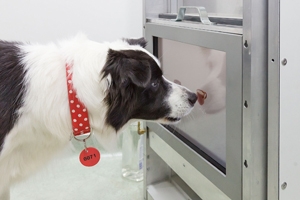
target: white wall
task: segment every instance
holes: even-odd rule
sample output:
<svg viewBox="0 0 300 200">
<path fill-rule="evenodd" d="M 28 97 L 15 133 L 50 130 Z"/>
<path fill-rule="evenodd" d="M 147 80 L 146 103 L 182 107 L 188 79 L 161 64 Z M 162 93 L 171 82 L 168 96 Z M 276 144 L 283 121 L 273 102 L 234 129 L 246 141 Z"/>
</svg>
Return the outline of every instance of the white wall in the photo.
<svg viewBox="0 0 300 200">
<path fill-rule="evenodd" d="M 142 37 L 142 0 L 0 0 L 0 40 L 12 40 L 36 42 L 45 42 L 61 40 L 75 35 L 81 31 L 88 35 L 89 38 L 96 41 L 112 41 L 124 37 Z"/>
</svg>

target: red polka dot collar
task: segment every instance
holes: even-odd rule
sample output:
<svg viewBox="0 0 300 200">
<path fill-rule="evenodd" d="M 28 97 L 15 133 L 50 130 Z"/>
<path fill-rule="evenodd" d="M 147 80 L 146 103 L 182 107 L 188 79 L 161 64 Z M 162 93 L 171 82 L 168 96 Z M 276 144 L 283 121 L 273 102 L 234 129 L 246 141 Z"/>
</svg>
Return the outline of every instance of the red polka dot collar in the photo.
<svg viewBox="0 0 300 200">
<path fill-rule="evenodd" d="M 72 77 L 72 70 L 70 65 L 66 64 L 67 85 L 68 91 L 68 97 L 70 110 L 72 123 L 72 127 L 74 136 L 90 133 L 91 130 L 89 121 L 88 112 L 87 108 L 84 105 L 78 98 L 76 92 L 77 91 L 73 88 Z"/>
</svg>

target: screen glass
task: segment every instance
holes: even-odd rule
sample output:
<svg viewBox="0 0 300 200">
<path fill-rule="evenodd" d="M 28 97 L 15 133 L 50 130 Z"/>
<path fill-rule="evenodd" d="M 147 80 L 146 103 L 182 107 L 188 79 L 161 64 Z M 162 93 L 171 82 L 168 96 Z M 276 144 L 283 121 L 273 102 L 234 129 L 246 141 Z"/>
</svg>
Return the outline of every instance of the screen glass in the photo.
<svg viewBox="0 0 300 200">
<path fill-rule="evenodd" d="M 165 77 L 171 81 L 180 84 L 197 93 L 198 97 L 198 101 L 190 114 L 182 119 L 178 124 L 167 126 L 169 130 L 180 138 L 216 167 L 225 173 L 226 165 L 226 52 L 201 47 L 165 39 L 158 38 L 158 57 L 161 62 L 162 69 Z"/>
</svg>

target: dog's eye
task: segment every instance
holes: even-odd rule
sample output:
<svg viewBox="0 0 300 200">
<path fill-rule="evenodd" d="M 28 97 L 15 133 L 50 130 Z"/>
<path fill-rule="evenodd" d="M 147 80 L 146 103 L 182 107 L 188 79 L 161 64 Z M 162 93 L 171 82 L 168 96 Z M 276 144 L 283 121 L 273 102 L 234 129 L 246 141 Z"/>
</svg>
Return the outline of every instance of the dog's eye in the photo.
<svg viewBox="0 0 300 200">
<path fill-rule="evenodd" d="M 159 82 L 155 81 L 157 82 L 152 82 L 151 86 L 154 88 L 158 87 L 159 86 Z"/>
<path fill-rule="evenodd" d="M 123 80 L 122 85 L 123 87 L 127 87 L 129 85 L 130 81 L 128 79 L 124 79 L 126 80 Z"/>
</svg>

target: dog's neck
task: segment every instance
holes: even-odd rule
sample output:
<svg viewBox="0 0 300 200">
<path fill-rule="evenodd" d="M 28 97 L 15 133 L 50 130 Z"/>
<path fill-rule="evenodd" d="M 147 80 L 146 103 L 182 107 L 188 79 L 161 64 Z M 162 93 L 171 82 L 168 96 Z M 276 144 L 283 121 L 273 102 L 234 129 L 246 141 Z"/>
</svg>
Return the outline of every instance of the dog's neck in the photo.
<svg viewBox="0 0 300 200">
<path fill-rule="evenodd" d="M 109 77 L 102 79 L 98 72 L 92 71 L 85 71 L 86 75 L 81 75 L 81 67 L 80 63 L 69 64 L 72 65 L 72 70 L 71 70 L 73 74 L 72 79 L 73 86 L 78 98 L 86 108 L 89 116 L 90 127 L 94 135 L 99 138 L 100 143 L 107 149 L 113 150 L 116 149 L 116 145 L 115 141 L 117 141 L 118 134 L 113 127 L 106 123 L 106 116 L 108 108 L 104 100 L 106 93 L 111 81 Z M 86 92 L 90 92 L 92 94 L 86 94 Z"/>
<path fill-rule="evenodd" d="M 67 63 L 66 66 L 66 77 L 67 83 L 66 81 L 67 87 L 68 98 L 70 113 L 71 117 L 72 129 L 73 135 L 76 136 L 84 134 L 92 132 L 91 131 L 90 124 L 89 120 L 88 111 L 84 104 L 78 99 L 76 90 L 74 89 L 72 81 L 72 64 Z"/>
</svg>

